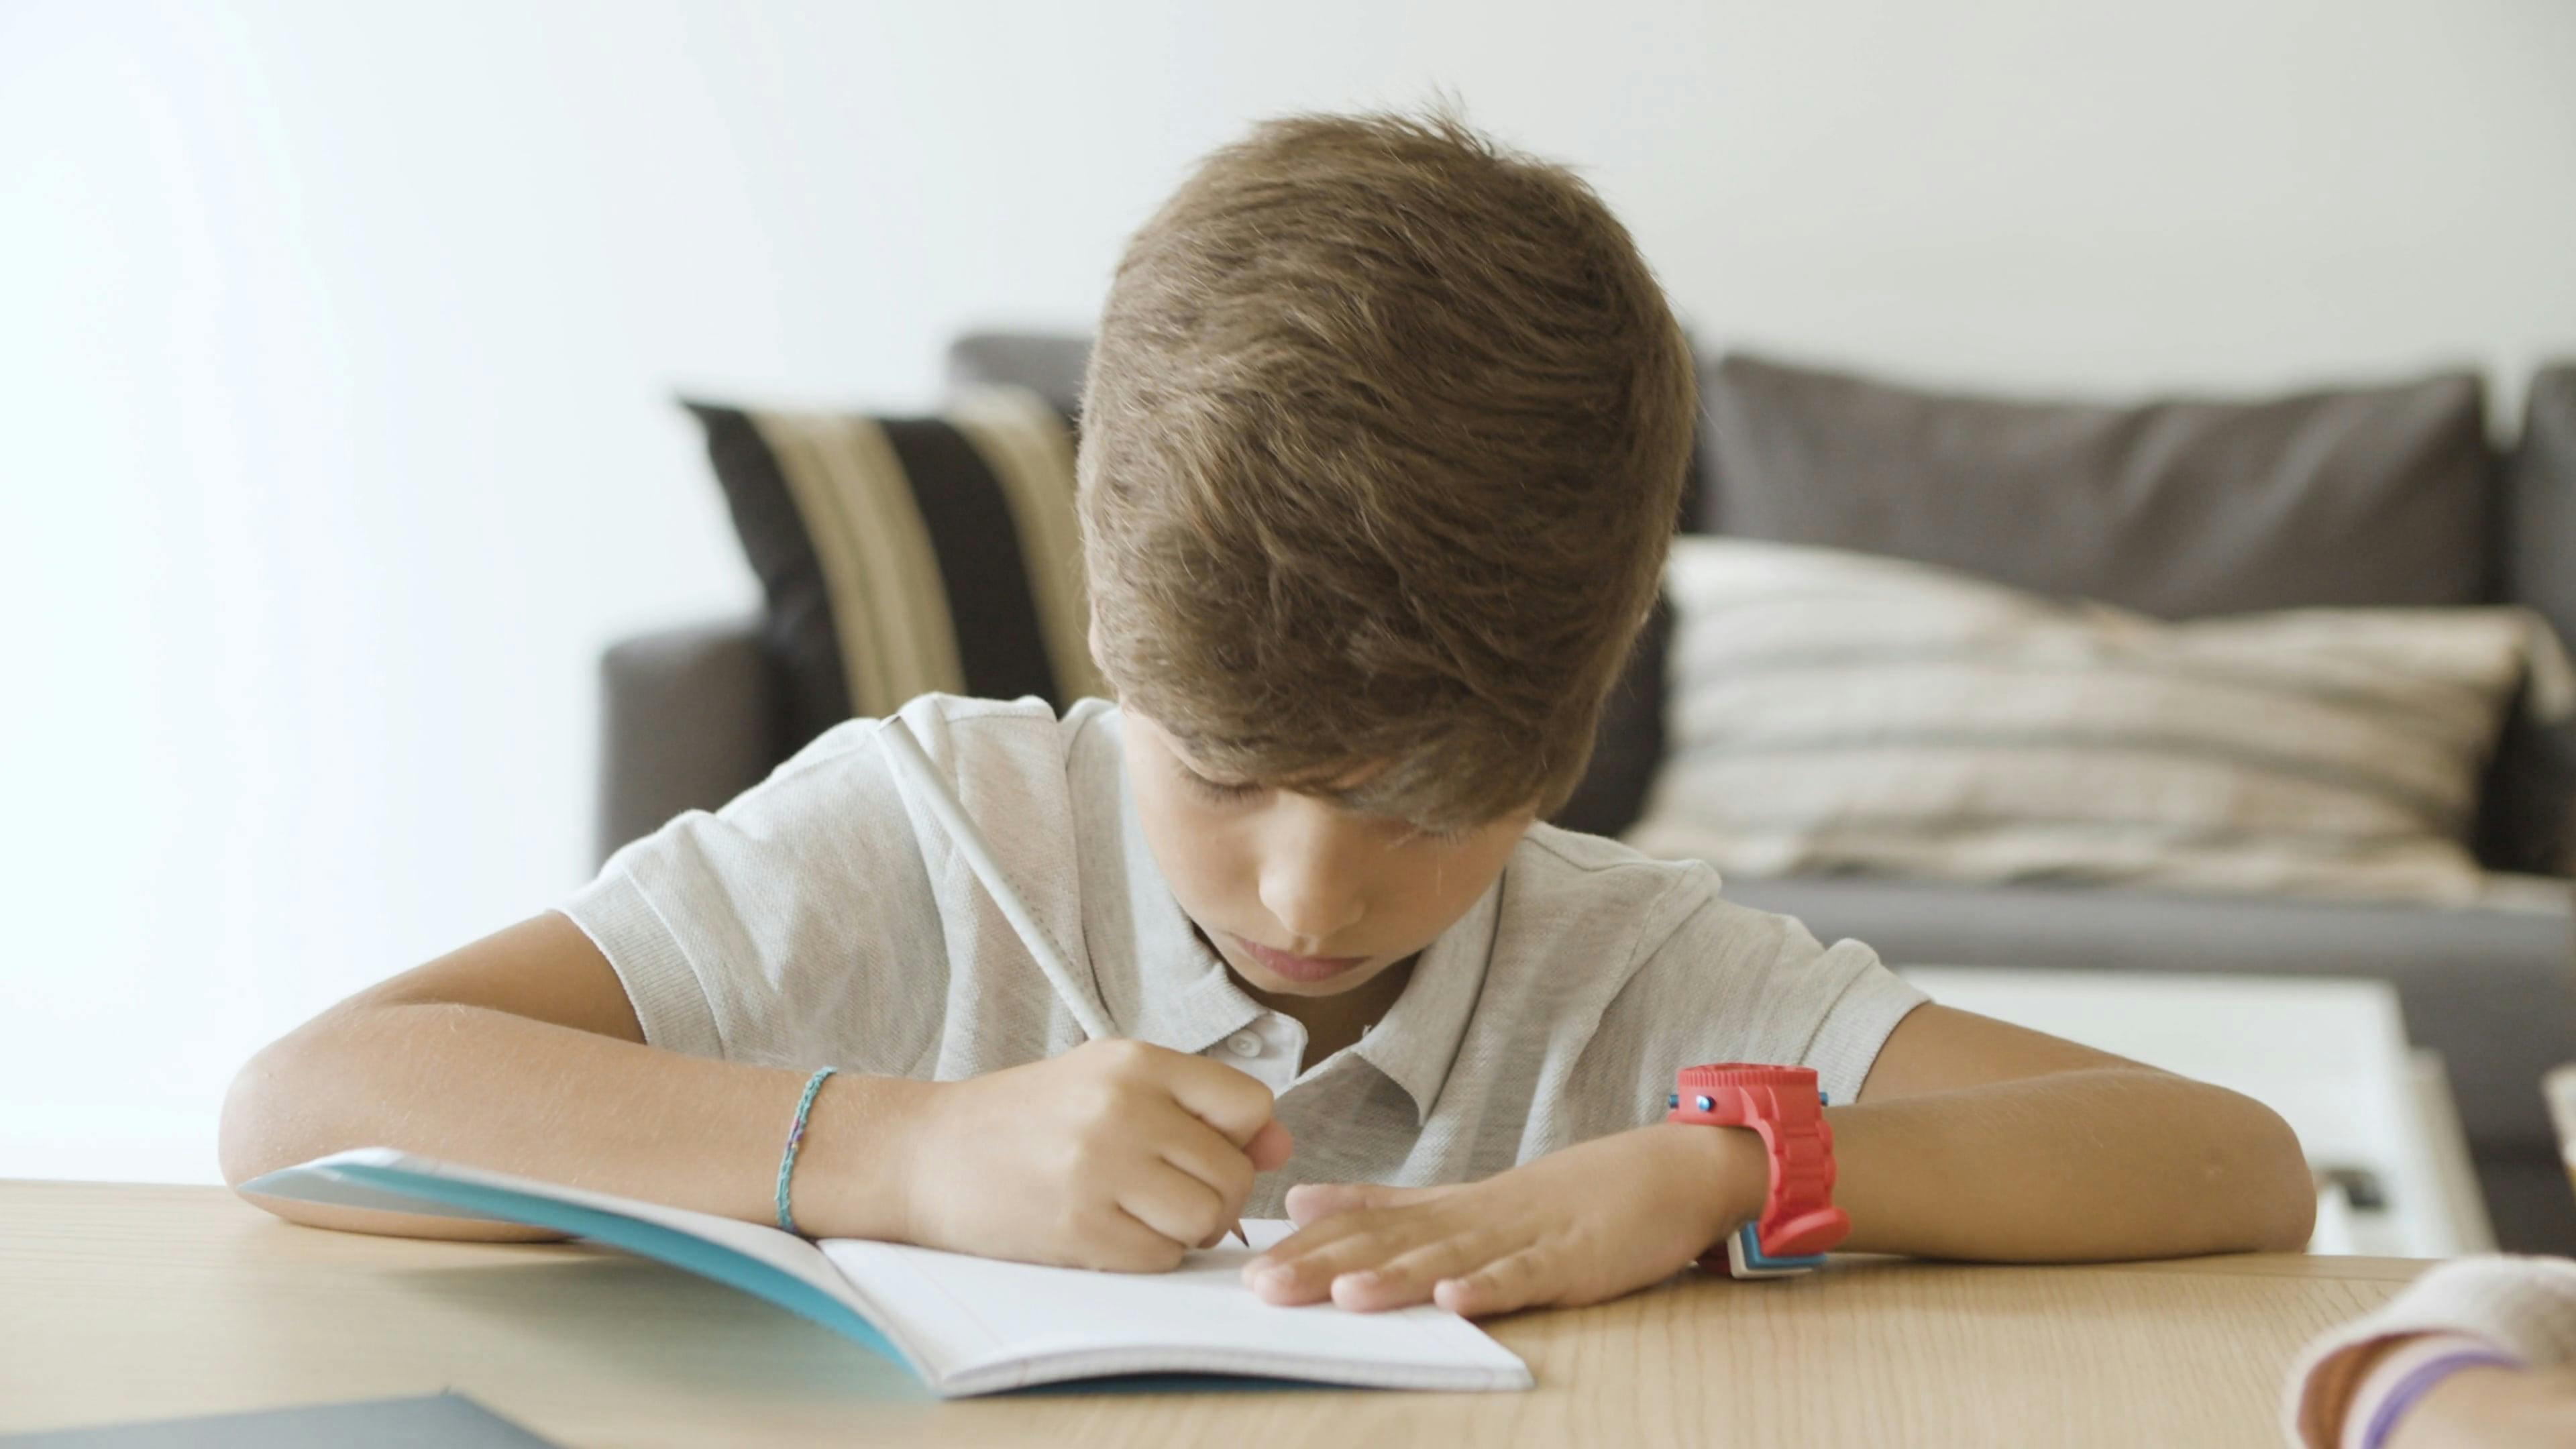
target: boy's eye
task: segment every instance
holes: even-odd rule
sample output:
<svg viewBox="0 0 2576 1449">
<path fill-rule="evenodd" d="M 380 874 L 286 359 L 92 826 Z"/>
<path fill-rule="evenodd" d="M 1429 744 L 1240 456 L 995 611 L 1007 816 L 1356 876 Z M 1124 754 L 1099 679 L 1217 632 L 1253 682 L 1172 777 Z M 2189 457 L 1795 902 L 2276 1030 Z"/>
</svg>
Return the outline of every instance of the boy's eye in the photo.
<svg viewBox="0 0 2576 1449">
<path fill-rule="evenodd" d="M 1191 788 L 1204 798 L 1220 803 L 1240 800 L 1257 793 L 1260 787 L 1252 782 L 1232 783 L 1214 781 L 1184 767 L 1179 772 Z"/>
</svg>

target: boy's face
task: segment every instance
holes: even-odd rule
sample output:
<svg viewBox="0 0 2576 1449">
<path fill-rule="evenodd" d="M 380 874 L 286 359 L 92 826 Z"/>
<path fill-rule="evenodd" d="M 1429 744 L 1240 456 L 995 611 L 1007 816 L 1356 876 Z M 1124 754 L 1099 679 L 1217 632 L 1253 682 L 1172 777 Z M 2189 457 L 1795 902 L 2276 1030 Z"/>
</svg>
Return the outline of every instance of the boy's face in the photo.
<svg viewBox="0 0 2576 1449">
<path fill-rule="evenodd" d="M 1127 708 L 1121 731 L 1130 786 L 1149 846 L 1181 905 L 1239 976 L 1263 993 L 1324 998 L 1349 991 L 1421 950 L 1465 913 L 1497 876 L 1533 818 L 1520 813 L 1451 837 L 1426 836 L 1399 822 L 1358 814 L 1315 797 L 1202 774 L 1155 723 Z"/>
</svg>

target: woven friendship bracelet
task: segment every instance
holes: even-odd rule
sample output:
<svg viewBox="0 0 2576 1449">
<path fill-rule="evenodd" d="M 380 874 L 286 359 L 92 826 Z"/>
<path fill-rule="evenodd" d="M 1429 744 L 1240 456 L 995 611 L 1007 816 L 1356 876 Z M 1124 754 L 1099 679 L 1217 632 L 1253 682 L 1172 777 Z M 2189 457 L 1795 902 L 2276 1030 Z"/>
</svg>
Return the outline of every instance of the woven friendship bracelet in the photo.
<svg viewBox="0 0 2576 1449">
<path fill-rule="evenodd" d="M 778 1228 L 791 1234 L 799 1234 L 790 1206 L 791 1180 L 801 1141 L 806 1129 L 811 1108 L 824 1081 L 836 1073 L 836 1068 L 826 1066 L 817 1070 L 805 1084 L 782 1155 L 775 1190 L 775 1205 Z"/>
</svg>

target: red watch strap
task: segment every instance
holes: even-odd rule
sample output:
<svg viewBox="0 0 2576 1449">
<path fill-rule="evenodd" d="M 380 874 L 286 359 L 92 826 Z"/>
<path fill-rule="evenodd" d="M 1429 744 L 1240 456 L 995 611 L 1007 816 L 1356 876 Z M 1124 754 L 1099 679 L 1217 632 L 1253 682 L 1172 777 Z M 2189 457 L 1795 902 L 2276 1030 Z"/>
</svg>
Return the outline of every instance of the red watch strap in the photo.
<svg viewBox="0 0 2576 1449">
<path fill-rule="evenodd" d="M 1836 1176 L 1831 1127 L 1824 1118 L 1816 1074 L 1810 1068 L 1744 1064 L 1723 1064 L 1682 1069 L 1668 1120 L 1750 1128 L 1763 1140 L 1770 1165 L 1769 1183 L 1755 1232 L 1763 1253 L 1777 1258 L 1819 1254 L 1847 1236 L 1850 1219 L 1830 1201 Z"/>
<path fill-rule="evenodd" d="M 1771 1162 L 1771 1178 L 1757 1232 L 1764 1253 L 1776 1257 L 1806 1256 L 1824 1251 L 1848 1234 L 1849 1216 L 1830 1202 L 1837 1169 L 1831 1153 L 1831 1127 L 1818 1116 L 1803 1128 L 1757 1114 L 1749 1124 L 1764 1140 Z"/>
</svg>

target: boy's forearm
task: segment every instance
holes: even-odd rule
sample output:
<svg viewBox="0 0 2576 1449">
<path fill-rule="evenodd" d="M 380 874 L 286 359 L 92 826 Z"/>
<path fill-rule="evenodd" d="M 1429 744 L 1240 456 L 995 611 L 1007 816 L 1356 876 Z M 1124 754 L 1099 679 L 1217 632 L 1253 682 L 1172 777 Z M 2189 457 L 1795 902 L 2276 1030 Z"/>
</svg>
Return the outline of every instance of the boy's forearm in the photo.
<svg viewBox="0 0 2576 1449">
<path fill-rule="evenodd" d="M 2388 1440 L 2392 1449 L 2558 1449 L 2576 1441 L 2576 1369 L 2521 1370 L 2485 1368 L 2462 1370 L 2436 1382 L 2397 1423 Z"/>
<path fill-rule="evenodd" d="M 2241 1094 L 2143 1068 L 2070 1072 L 1829 1109 L 1838 1168 L 1835 1200 L 1853 1219 L 1846 1250 L 1990 1261 L 2082 1261 L 2301 1248 L 2310 1232 L 2315 1194 L 2294 1135 L 2273 1112 Z"/>
<path fill-rule="evenodd" d="M 482 1007 L 446 1003 L 344 1006 L 267 1048 L 237 1077 L 223 1110 L 222 1155 L 225 1177 L 236 1185 L 261 1173 L 347 1148 L 379 1144 L 501 1171 L 758 1222 L 771 1221 L 776 1169 L 805 1073 L 691 1057 Z M 898 1237 L 902 1207 L 892 1154 L 869 1155 L 860 1144 L 887 1145 L 931 1084 L 843 1074 L 817 1098 L 797 1169 L 799 1226 L 836 1235 Z M 260 1205 L 299 1222 L 424 1236 L 524 1238 L 543 1235 L 505 1225 L 365 1212 L 261 1198 Z"/>
</svg>

